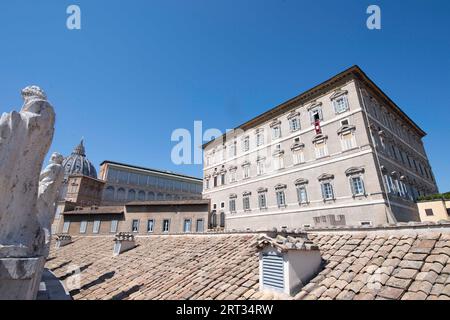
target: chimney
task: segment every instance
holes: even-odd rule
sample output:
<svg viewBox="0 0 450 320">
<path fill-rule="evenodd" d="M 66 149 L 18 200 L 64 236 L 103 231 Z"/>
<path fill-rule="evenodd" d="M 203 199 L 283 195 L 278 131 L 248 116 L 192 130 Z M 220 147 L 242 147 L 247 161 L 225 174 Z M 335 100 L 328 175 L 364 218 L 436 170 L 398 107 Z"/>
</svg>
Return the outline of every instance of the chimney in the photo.
<svg viewBox="0 0 450 320">
<path fill-rule="evenodd" d="M 257 247 L 260 251 L 259 258 L 260 290 L 282 293 L 292 296 L 296 295 L 309 281 L 317 275 L 321 268 L 322 260 L 318 246 L 313 244 L 307 237 L 306 233 L 299 233 L 292 236 L 285 233 L 272 235 L 263 234 L 258 239 Z"/>
<path fill-rule="evenodd" d="M 59 234 L 57 235 L 56 236 L 56 241 L 55 248 L 58 249 L 67 245 L 71 243 L 72 241 L 72 239 L 70 235 L 66 234 Z"/>
<path fill-rule="evenodd" d="M 135 246 L 135 242 L 134 235 L 130 233 L 120 232 L 115 237 L 114 241 L 115 243 L 113 251 L 113 256 L 117 256 L 124 252 L 134 248 Z"/>
</svg>

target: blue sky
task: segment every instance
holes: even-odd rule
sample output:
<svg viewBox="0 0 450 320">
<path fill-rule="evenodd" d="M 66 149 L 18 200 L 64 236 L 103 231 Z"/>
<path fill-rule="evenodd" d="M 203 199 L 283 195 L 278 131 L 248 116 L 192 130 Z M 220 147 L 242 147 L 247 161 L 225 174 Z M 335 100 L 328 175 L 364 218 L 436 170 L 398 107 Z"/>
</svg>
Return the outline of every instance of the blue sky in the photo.
<svg viewBox="0 0 450 320">
<path fill-rule="evenodd" d="M 124 1 L 120 0 L 16 0 L 0 2 L 0 113 L 21 107 L 20 89 L 30 84 L 38 84 L 46 91 L 57 112 L 56 134 L 51 150 L 68 154 L 84 135 L 89 159 L 97 166 L 105 159 L 201 176 L 201 165 L 176 166 L 171 162 L 170 153 L 174 144 L 170 139 L 172 131 L 177 128 L 193 129 L 194 120 L 202 120 L 204 128 L 229 129 L 296 95 L 356 63 L 413 119 L 428 133 L 425 144 L 441 191 L 450 191 L 450 179 L 448 170 L 450 126 L 448 122 L 450 107 L 450 2 L 446 0 L 420 1 L 391 0 L 387 1 L 213 0 Z M 380 5 L 382 12 L 382 29 L 374 32 L 366 28 L 366 8 L 371 4 Z M 66 8 L 71 4 L 79 5 L 82 12 L 82 30 L 73 31 L 66 29 Z"/>
</svg>

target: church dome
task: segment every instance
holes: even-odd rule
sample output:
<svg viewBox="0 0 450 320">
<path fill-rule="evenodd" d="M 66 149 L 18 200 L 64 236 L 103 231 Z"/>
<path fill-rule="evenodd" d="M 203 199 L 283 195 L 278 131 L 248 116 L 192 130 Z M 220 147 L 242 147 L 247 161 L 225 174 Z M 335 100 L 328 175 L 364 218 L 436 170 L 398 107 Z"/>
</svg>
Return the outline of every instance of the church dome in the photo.
<svg viewBox="0 0 450 320">
<path fill-rule="evenodd" d="M 92 177 L 93 178 L 97 178 L 97 173 L 95 168 L 93 165 L 86 157 L 85 149 L 83 140 L 81 140 L 80 144 L 73 150 L 72 154 L 64 159 L 63 165 L 65 172 L 64 176 L 64 180 L 68 181 L 67 180 L 70 175 L 79 174 L 86 176 Z"/>
</svg>

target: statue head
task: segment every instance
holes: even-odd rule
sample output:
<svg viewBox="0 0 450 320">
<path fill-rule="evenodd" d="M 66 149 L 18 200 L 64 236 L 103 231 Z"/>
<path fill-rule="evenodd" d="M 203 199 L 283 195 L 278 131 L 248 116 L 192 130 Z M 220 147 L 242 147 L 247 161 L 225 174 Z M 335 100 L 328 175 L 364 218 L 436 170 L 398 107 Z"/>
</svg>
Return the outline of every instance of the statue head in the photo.
<svg viewBox="0 0 450 320">
<path fill-rule="evenodd" d="M 64 157 L 59 153 L 56 152 L 52 154 L 50 158 L 50 163 L 57 164 L 62 164 L 64 159 Z"/>
<path fill-rule="evenodd" d="M 21 91 L 21 94 L 25 102 L 25 103 L 30 100 L 36 100 L 34 99 L 41 100 L 47 100 L 47 97 L 45 93 L 40 87 L 33 85 L 32 86 L 28 86 Z"/>
</svg>

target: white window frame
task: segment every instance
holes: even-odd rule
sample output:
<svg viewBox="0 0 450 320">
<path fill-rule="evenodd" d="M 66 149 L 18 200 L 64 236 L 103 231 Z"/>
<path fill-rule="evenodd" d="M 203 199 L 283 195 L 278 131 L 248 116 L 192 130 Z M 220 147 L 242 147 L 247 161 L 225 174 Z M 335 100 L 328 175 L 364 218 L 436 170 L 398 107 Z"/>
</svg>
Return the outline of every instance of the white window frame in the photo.
<svg viewBox="0 0 450 320">
<path fill-rule="evenodd" d="M 250 211 L 251 209 L 250 199 L 250 195 L 247 195 L 243 196 L 243 207 L 244 211 Z"/>
<path fill-rule="evenodd" d="M 80 234 L 85 234 L 87 230 L 87 226 L 88 222 L 84 220 L 85 221 L 81 221 L 80 224 Z"/>
<path fill-rule="evenodd" d="M 340 114 L 345 112 L 349 110 L 349 106 L 347 94 L 343 94 L 339 96 L 334 98 L 332 101 L 333 107 L 336 114 Z M 337 109 L 341 107 L 340 101 L 344 102 L 343 103 L 343 109 Z"/>
<path fill-rule="evenodd" d="M 191 233 L 192 231 L 192 219 L 188 218 L 186 219 L 184 219 L 183 226 L 183 232 L 186 233 Z M 190 228 L 187 228 L 188 227 Z"/>
<path fill-rule="evenodd" d="M 170 231 L 170 219 L 163 219 L 162 224 L 162 233 L 169 233 Z M 165 227 L 166 225 L 166 221 L 167 223 L 167 231 Z"/>
<path fill-rule="evenodd" d="M 304 153 L 302 149 L 292 150 L 293 163 L 294 165 L 298 165 L 303 163 L 305 162 L 304 157 Z"/>
<path fill-rule="evenodd" d="M 315 143 L 314 142 L 315 152 L 316 159 L 320 159 L 328 156 L 329 155 L 328 150 L 327 142 L 326 138 Z M 323 144 L 322 148 L 318 146 L 321 145 Z"/>
<path fill-rule="evenodd" d="M 69 221 L 64 221 L 63 228 L 62 232 L 64 233 L 68 233 L 70 229 L 70 226 L 71 222 Z"/>
<path fill-rule="evenodd" d="M 362 175 L 351 175 L 349 178 L 350 185 L 351 191 L 353 196 L 363 196 L 366 194 L 364 180 Z M 360 182 L 361 192 L 355 192 L 357 191 L 355 188 L 354 179 L 359 179 Z"/>
<path fill-rule="evenodd" d="M 303 185 L 299 185 L 296 187 L 298 203 L 301 204 L 307 204 L 309 203 L 308 199 L 308 195 L 307 188 L 305 184 L 301 184 Z M 301 199 L 300 194 L 300 190 L 302 190 L 304 191 L 305 199 Z"/>
<path fill-rule="evenodd" d="M 258 193 L 258 206 L 260 210 L 263 209 L 267 209 L 267 197 L 266 192 L 262 192 Z"/>
<path fill-rule="evenodd" d="M 295 132 L 301 129 L 300 120 L 301 119 L 297 116 L 290 119 L 289 120 L 290 128 L 291 132 Z"/>
<path fill-rule="evenodd" d="M 132 221 L 131 232 L 133 233 L 137 233 L 139 232 L 140 220 L 138 219 L 133 219 Z M 135 231 L 134 225 L 136 221 L 137 222 L 137 226 Z"/>
<path fill-rule="evenodd" d="M 250 166 L 251 165 L 244 165 L 243 168 L 243 178 L 245 179 L 249 179 L 251 177 Z"/>
<path fill-rule="evenodd" d="M 112 220 L 111 223 L 110 229 L 110 233 L 116 233 L 118 229 L 118 225 L 119 221 L 117 220 Z"/>
<path fill-rule="evenodd" d="M 321 187 L 323 200 L 326 201 L 334 200 L 335 198 L 334 190 L 333 186 L 332 181 L 325 181 L 321 182 Z M 327 193 L 328 190 L 324 187 L 327 185 L 331 186 L 330 187 L 329 191 L 332 193 L 329 196 Z"/>
<path fill-rule="evenodd" d="M 248 152 L 250 149 L 250 140 L 249 136 L 247 136 L 242 139 L 242 151 L 244 152 Z"/>
<path fill-rule="evenodd" d="M 148 219 L 147 222 L 147 233 L 154 233 L 155 223 L 155 219 Z M 150 224 L 150 222 L 152 222 L 151 229 L 149 228 Z"/>
<path fill-rule="evenodd" d="M 259 159 L 257 162 L 257 175 L 259 176 L 265 174 L 265 159 Z"/>
<path fill-rule="evenodd" d="M 286 197 L 285 190 L 283 189 L 279 190 L 276 190 L 276 194 L 277 204 L 278 208 L 282 208 L 287 206 L 286 199 Z"/>
<path fill-rule="evenodd" d="M 276 140 L 281 138 L 282 137 L 281 130 L 281 125 L 278 124 L 278 125 L 273 126 L 272 129 L 272 136 L 273 140 Z"/>
<path fill-rule="evenodd" d="M 98 234 L 100 231 L 101 221 L 99 220 L 95 220 L 93 224 L 93 228 L 92 230 L 93 234 Z"/>
</svg>

